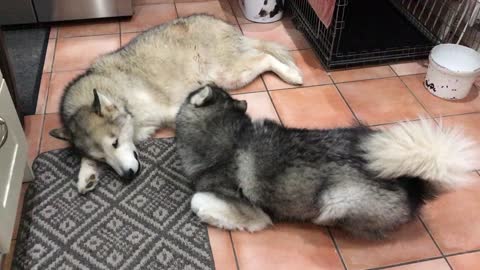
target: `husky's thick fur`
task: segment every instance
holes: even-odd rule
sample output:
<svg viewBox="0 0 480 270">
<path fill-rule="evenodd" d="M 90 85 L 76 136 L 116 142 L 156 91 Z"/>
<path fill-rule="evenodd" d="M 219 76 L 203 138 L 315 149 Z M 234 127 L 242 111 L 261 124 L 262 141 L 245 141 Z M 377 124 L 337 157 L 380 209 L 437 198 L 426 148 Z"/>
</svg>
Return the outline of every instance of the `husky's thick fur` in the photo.
<svg viewBox="0 0 480 270">
<path fill-rule="evenodd" d="M 107 162 L 118 174 L 132 179 L 140 170 L 134 143 L 146 139 L 158 128 L 174 123 L 174 118 L 180 106 L 189 93 L 200 87 L 211 84 L 228 89 L 240 88 L 253 80 L 260 74 L 267 71 L 272 71 L 289 83 L 302 84 L 302 76 L 287 50 L 274 43 L 247 38 L 231 25 L 207 15 L 195 15 L 189 17 L 181 18 L 151 29 L 140 35 L 124 47 L 115 52 L 98 58 L 89 69 L 66 88 L 61 105 L 61 113 L 64 129 L 54 130 L 51 134 L 56 137 L 70 140 L 84 157 L 79 175 L 78 188 L 80 192 L 85 192 L 94 188 L 97 180 L 94 160 Z"/>
<path fill-rule="evenodd" d="M 322 130 L 313 130 L 286 128 L 272 121 L 252 121 L 246 114 L 246 102 L 232 99 L 225 91 L 207 86 L 191 94 L 182 106 L 176 120 L 176 137 L 177 147 L 187 174 L 195 182 L 196 192 L 191 201 L 192 210 L 205 222 L 222 228 L 252 231 L 260 230 L 271 224 L 273 220 L 286 220 L 307 221 L 322 225 L 337 226 L 357 236 L 369 238 L 379 238 L 415 217 L 425 202 L 445 191 L 467 183 L 465 176 L 474 168 L 474 143 L 455 130 L 445 130 L 422 121 L 400 124 L 388 130 L 380 131 L 363 126 Z"/>
</svg>

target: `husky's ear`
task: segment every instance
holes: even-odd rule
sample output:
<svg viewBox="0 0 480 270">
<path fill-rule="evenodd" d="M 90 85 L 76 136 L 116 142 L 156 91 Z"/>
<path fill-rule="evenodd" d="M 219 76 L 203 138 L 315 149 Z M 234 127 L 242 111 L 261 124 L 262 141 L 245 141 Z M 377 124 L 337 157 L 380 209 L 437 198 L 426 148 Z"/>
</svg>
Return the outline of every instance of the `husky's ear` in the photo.
<svg viewBox="0 0 480 270">
<path fill-rule="evenodd" d="M 71 141 L 71 135 L 69 131 L 67 129 L 63 128 L 56 128 L 58 129 L 54 129 L 49 132 L 50 135 L 58 139 L 64 140 L 67 141 Z"/>
<path fill-rule="evenodd" d="M 113 106 L 113 104 L 110 99 L 103 95 L 98 93 L 96 89 L 93 89 L 94 99 L 92 106 L 93 111 L 98 115 L 101 116 L 103 116 L 102 111 L 102 107 L 107 108 L 109 108 Z"/>
<path fill-rule="evenodd" d="M 245 113 L 247 109 L 247 102 L 244 100 L 235 100 L 234 105 L 236 109 L 241 111 Z"/>
<path fill-rule="evenodd" d="M 196 93 L 190 98 L 190 103 L 198 107 L 202 106 L 207 102 L 213 97 L 213 93 L 212 89 L 208 86 L 207 86 L 200 90 Z"/>
<path fill-rule="evenodd" d="M 97 115 L 102 116 L 101 109 L 101 105 L 99 96 L 96 89 L 93 89 L 94 99 L 92 106 L 93 112 L 95 112 Z"/>
</svg>

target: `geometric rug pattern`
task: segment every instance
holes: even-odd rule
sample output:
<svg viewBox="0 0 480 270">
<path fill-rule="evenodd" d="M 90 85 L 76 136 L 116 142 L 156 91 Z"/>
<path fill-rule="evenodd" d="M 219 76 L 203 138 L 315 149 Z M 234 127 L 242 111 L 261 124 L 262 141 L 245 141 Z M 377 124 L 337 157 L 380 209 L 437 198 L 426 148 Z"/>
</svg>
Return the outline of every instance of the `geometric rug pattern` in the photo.
<svg viewBox="0 0 480 270">
<path fill-rule="evenodd" d="M 163 269 L 167 270 L 214 269 L 214 265 L 206 225 L 202 224 L 190 208 L 190 200 L 193 193 L 192 185 L 183 174 L 183 170 L 172 139 L 152 139 L 142 142 L 138 147 L 139 156 L 142 166 L 142 172 L 130 183 L 123 183 L 116 174 L 106 166 L 100 166 L 99 185 L 92 191 L 83 196 L 77 192 L 75 180 L 79 170 L 80 158 L 71 148 L 52 151 L 39 155 L 33 165 L 35 180 L 30 184 L 25 198 L 24 209 L 14 257 L 13 269 L 86 269 L 116 269 L 121 270 L 139 269 L 144 270 Z"/>
</svg>

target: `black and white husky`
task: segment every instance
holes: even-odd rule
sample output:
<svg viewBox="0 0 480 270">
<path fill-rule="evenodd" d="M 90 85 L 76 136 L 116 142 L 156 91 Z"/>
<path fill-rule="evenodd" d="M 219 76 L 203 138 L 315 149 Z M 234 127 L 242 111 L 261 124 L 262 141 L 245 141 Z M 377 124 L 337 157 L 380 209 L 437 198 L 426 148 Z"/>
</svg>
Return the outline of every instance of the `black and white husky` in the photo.
<svg viewBox="0 0 480 270">
<path fill-rule="evenodd" d="M 454 129 L 448 130 L 429 125 L 427 121 L 423 121 L 399 124 L 388 130 L 380 131 L 363 126 L 320 130 L 314 130 L 287 128 L 269 120 L 253 121 L 246 114 L 246 102 L 232 99 L 225 91 L 212 87 L 205 87 L 190 94 L 182 106 L 176 119 L 176 138 L 178 150 L 187 174 L 195 181 L 196 192 L 191 201 L 191 208 L 203 221 L 211 225 L 227 229 L 254 231 L 263 229 L 272 224 L 272 220 L 288 220 L 312 222 L 320 225 L 337 226 L 357 236 L 369 238 L 380 238 L 400 225 L 412 220 L 426 202 L 443 192 L 468 183 L 466 176 L 473 168 L 474 155 L 473 142 Z"/>
</svg>

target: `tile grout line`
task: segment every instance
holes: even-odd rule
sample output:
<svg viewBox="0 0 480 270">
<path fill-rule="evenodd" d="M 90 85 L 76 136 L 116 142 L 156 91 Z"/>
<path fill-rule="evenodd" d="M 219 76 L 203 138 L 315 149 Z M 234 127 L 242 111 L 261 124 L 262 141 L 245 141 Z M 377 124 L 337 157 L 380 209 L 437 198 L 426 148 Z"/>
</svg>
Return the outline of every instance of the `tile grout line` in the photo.
<svg viewBox="0 0 480 270">
<path fill-rule="evenodd" d="M 113 51 L 114 52 L 121 49 L 122 47 L 121 33 L 120 32 L 116 34 L 118 37 L 118 48 Z M 90 66 L 92 65 L 91 63 Z M 104 53 L 103 55 L 105 55 Z M 94 59 L 93 61 L 95 61 Z"/>
<path fill-rule="evenodd" d="M 144 32 L 145 32 L 153 27 L 156 27 L 154 26 L 151 27 L 144 30 L 136 31 L 124 31 L 119 33 L 122 34 L 132 34 L 136 33 L 140 34 Z"/>
<path fill-rule="evenodd" d="M 385 65 L 388 67 L 393 74 L 395 74 L 396 77 L 400 77 L 399 76 L 391 66 L 390 64 Z"/>
<path fill-rule="evenodd" d="M 392 64 L 388 64 L 388 65 L 393 71 L 396 75 L 396 76 L 400 77 L 413 76 L 422 74 L 426 74 L 426 70 L 425 72 L 412 73 L 402 74 L 397 73 L 393 67 L 391 66 L 396 64 L 394 63 L 390 63 Z M 411 63 L 416 61 L 407 61 L 409 62 L 404 62 L 407 63 Z"/>
<path fill-rule="evenodd" d="M 235 92 L 228 91 L 231 96 L 233 97 L 239 95 L 244 95 L 256 93 L 260 93 L 268 91 L 269 90 L 254 90 L 252 91 L 245 92 L 233 93 Z M 235 90 L 234 90 L 232 91 L 237 91 Z"/>
<path fill-rule="evenodd" d="M 335 82 L 330 74 L 332 72 L 329 72 L 325 71 L 330 78 L 332 82 L 331 83 L 317 84 L 305 86 L 301 85 L 302 86 L 294 86 L 286 88 L 270 89 L 268 90 L 271 91 L 278 91 L 295 89 L 299 88 L 303 88 L 321 86 L 334 84 L 335 85 L 350 83 L 368 81 L 385 79 L 398 77 L 401 78 L 398 76 L 393 76 L 377 78 L 366 79 L 349 81 L 339 82 Z M 304 50 L 311 50 L 309 49 L 300 49 L 298 50 L 290 50 L 290 52 L 292 52 Z"/>
<path fill-rule="evenodd" d="M 345 81 L 337 82 L 332 78 L 331 73 L 336 71 L 330 71 L 332 72 L 327 72 L 331 78 L 334 84 L 343 84 L 356 82 L 360 82 L 376 80 L 387 79 L 393 78 L 397 78 L 400 76 L 397 76 L 394 72 L 394 75 L 389 76 L 385 76 L 374 78 L 361 79 L 357 80 Z M 337 70 L 340 71 L 342 70 Z"/>
<path fill-rule="evenodd" d="M 52 62 L 51 61 L 50 72 L 53 73 L 54 71 L 54 64 L 56 52 L 58 40 L 58 36 L 57 37 L 55 40 L 53 51 Z M 56 34 L 58 35 L 58 33 Z M 50 81 L 49 82 L 50 84 Z"/>
<path fill-rule="evenodd" d="M 231 232 L 232 231 L 228 231 L 229 237 L 230 237 L 230 241 L 232 246 L 233 253 L 235 261 L 236 267 L 237 270 L 240 270 L 239 264 L 237 256 L 237 252 L 236 251 L 235 246 Z"/>
<path fill-rule="evenodd" d="M 49 82 L 47 91 L 47 95 L 45 101 L 45 107 L 42 114 L 41 113 L 42 117 L 40 132 L 40 140 L 38 149 L 37 153 L 36 157 L 37 156 L 41 153 L 44 137 L 43 135 L 45 127 L 46 119 L 46 113 L 48 102 L 49 94 L 51 85 L 51 81 L 52 75 L 54 71 L 53 69 L 56 53 L 58 38 L 58 36 L 59 32 L 57 28 L 57 37 L 55 40 L 55 44 L 54 49 L 51 66 L 51 70 Z"/>
<path fill-rule="evenodd" d="M 393 122 L 388 122 L 379 124 L 367 125 L 369 127 L 379 127 L 387 125 L 393 125 L 406 122 L 411 122 L 420 121 L 420 118 L 416 118 L 414 119 L 409 119 L 401 120 Z M 435 122 L 435 124 L 437 124 L 434 118 L 426 118 L 426 120 L 430 120 Z"/>
<path fill-rule="evenodd" d="M 426 107 L 419 99 L 402 79 L 398 76 L 397 76 L 401 82 L 420 105 L 425 112 L 431 117 L 429 118 L 434 118 L 432 114 Z"/>
<path fill-rule="evenodd" d="M 327 233 L 328 231 L 329 236 L 333 243 L 338 256 L 342 264 L 344 269 L 347 270 L 348 270 L 348 267 L 347 267 L 345 262 L 343 258 L 343 256 L 334 237 L 332 232 L 331 232 L 330 228 L 326 227 Z"/>
<path fill-rule="evenodd" d="M 440 253 L 442 257 L 446 262 L 450 269 L 453 270 L 452 266 L 450 264 L 446 258 L 445 254 L 443 252 L 435 239 L 430 231 L 428 227 L 420 216 L 419 215 L 417 216 L 420 221 L 431 239 Z"/>
<path fill-rule="evenodd" d="M 421 259 L 405 262 L 394 264 L 377 267 L 369 268 L 365 269 L 368 270 L 387 270 L 391 268 L 400 266 L 411 265 L 418 263 L 429 261 L 438 260 L 436 259 L 441 259 L 444 257 L 438 256 L 437 257 L 433 257 Z"/>
<path fill-rule="evenodd" d="M 42 148 L 43 140 L 43 133 L 45 124 L 46 116 L 45 114 L 40 115 L 42 116 L 41 121 L 40 134 L 39 147 L 38 147 L 36 155 L 34 159 L 35 160 L 41 152 Z M 33 165 L 33 160 L 32 163 Z"/>
<path fill-rule="evenodd" d="M 45 79 L 46 80 L 48 81 L 48 85 L 46 88 L 46 92 L 43 98 L 40 97 L 40 90 L 37 96 L 37 101 L 36 105 L 35 114 L 33 115 L 42 115 L 46 112 L 45 111 L 47 100 L 49 89 L 50 88 L 51 74 L 53 72 L 42 72 L 42 74 L 40 86 L 41 86 L 41 84 L 44 79 L 44 76 L 48 75 L 48 79 Z M 42 111 L 38 111 L 39 109 L 39 101 L 41 101 L 41 99 L 43 100 L 44 104 L 43 110 Z"/>
<path fill-rule="evenodd" d="M 221 2 L 218 0 L 205 0 L 199 1 L 191 0 L 187 0 L 179 2 L 178 2 L 174 0 L 173 3 L 181 3 L 179 4 L 188 3 L 196 3 L 213 2 Z M 151 5 L 166 4 L 170 4 L 168 3 L 158 3 L 154 4 L 150 3 L 152 4 L 141 4 L 137 6 L 147 5 Z"/>
<path fill-rule="evenodd" d="M 47 111 L 47 109 L 49 97 L 51 85 L 51 81 L 53 74 L 54 70 L 53 70 L 56 53 L 58 38 L 58 30 L 57 33 L 57 39 L 55 39 L 54 49 L 52 59 L 50 77 L 49 75 L 48 87 L 46 93 L 45 103 L 42 114 L 45 115 Z M 37 99 L 38 101 L 38 96 Z"/>
<path fill-rule="evenodd" d="M 108 33 L 94 34 L 86 35 L 72 36 L 68 37 L 54 38 L 57 40 L 69 40 L 79 38 L 97 37 L 106 36 L 112 36 L 120 34 L 120 32 L 116 32 L 118 33 Z M 139 32 L 137 31 L 131 31 L 134 32 Z M 128 33 L 130 32 L 125 32 Z"/>
<path fill-rule="evenodd" d="M 33 162 L 39 154 L 41 145 L 42 134 L 44 121 L 44 114 L 36 114 L 34 115 L 29 115 L 32 116 L 39 116 L 40 118 L 40 132 L 38 137 L 38 141 L 36 144 L 37 150 L 34 157 L 33 156 L 33 160 L 30 161 L 28 157 L 28 166 L 31 168 L 33 164 Z M 26 116 L 23 118 L 27 117 L 29 116 Z M 22 184 L 24 183 L 22 180 Z M 31 161 L 31 165 L 30 163 Z M 27 140 L 28 142 L 28 139 Z"/>
<path fill-rule="evenodd" d="M 48 102 L 50 91 L 51 85 L 53 74 L 53 72 L 50 72 L 50 73 L 48 81 L 48 85 L 46 93 L 46 97 L 44 99 L 45 103 L 42 114 L 45 115 L 47 111 L 47 108 Z M 52 60 L 52 64 L 53 66 L 53 62 Z M 38 97 L 37 98 L 38 100 Z"/>
<path fill-rule="evenodd" d="M 237 26 L 239 27 L 242 34 L 243 36 L 243 31 L 242 31 L 237 17 L 230 2 L 230 0 L 223 0 L 225 1 L 220 0 L 216 0 L 213 2 L 217 2 L 222 6 L 221 2 L 226 2 L 230 8 L 231 14 L 235 19 L 236 25 Z M 228 22 L 228 17 L 225 21 L 230 24 L 230 22 Z M 209 1 L 204 1 L 207 2 L 211 2 Z"/>
<path fill-rule="evenodd" d="M 52 112 L 48 113 L 41 114 L 45 116 L 55 115 L 59 115 L 60 113 L 60 111 L 56 112 Z"/>
<path fill-rule="evenodd" d="M 72 36 L 56 38 L 59 39 L 66 40 L 70 39 L 79 38 L 91 37 L 106 36 L 116 35 L 121 33 L 122 32 L 119 32 L 115 33 L 101 33 L 85 35 Z M 119 21 L 118 23 L 120 23 Z"/>
<path fill-rule="evenodd" d="M 337 85 L 332 78 L 333 84 L 337 92 L 340 96 L 352 114 L 358 125 L 359 124 L 361 123 L 359 119 L 354 111 L 351 107 L 349 103 L 340 90 Z"/>
<path fill-rule="evenodd" d="M 122 25 L 120 20 L 118 20 L 119 33 L 120 41 L 120 45 L 122 45 Z M 132 16 L 133 18 L 133 15 Z"/>
<path fill-rule="evenodd" d="M 78 71 L 85 71 L 88 69 L 74 69 L 70 70 L 64 70 L 52 72 L 49 72 L 50 73 L 58 73 L 56 74 L 61 73 L 71 72 Z M 48 73 L 48 72 L 44 72 L 47 73 Z"/>
<path fill-rule="evenodd" d="M 76 69 L 69 69 L 54 71 L 52 69 L 52 73 L 63 73 L 67 72 L 82 71 L 86 71 L 89 69 L 87 68 L 78 68 Z M 90 63 L 89 67 L 90 67 L 92 63 Z"/>
<path fill-rule="evenodd" d="M 179 15 L 177 7 L 177 3 L 175 0 L 173 3 L 175 10 L 176 14 L 176 18 L 175 19 L 179 18 Z"/>
<path fill-rule="evenodd" d="M 279 121 L 282 126 L 285 127 L 285 126 L 281 118 L 274 101 L 273 100 L 273 99 L 264 80 L 263 81 L 263 76 L 260 76 L 260 77 L 265 88 L 268 96 L 274 109 L 275 113 L 276 114 Z"/>
<path fill-rule="evenodd" d="M 465 115 L 480 114 L 480 111 L 476 111 L 478 112 L 471 112 L 455 114 L 446 115 L 433 117 L 433 119 L 439 119 L 448 118 L 452 117 Z"/>
<path fill-rule="evenodd" d="M 480 253 L 480 249 L 475 249 L 473 250 L 463 251 L 449 254 L 444 256 L 447 257 L 445 258 L 456 256 L 467 254 L 476 253 Z"/>
<path fill-rule="evenodd" d="M 321 86 L 334 85 L 334 83 L 326 83 L 324 84 L 305 85 L 299 85 L 286 88 L 270 89 L 267 88 L 268 91 L 281 91 L 297 89 L 308 88 Z M 281 80 L 284 81 L 278 77 L 279 76 L 274 73 L 273 74 Z"/>
</svg>

